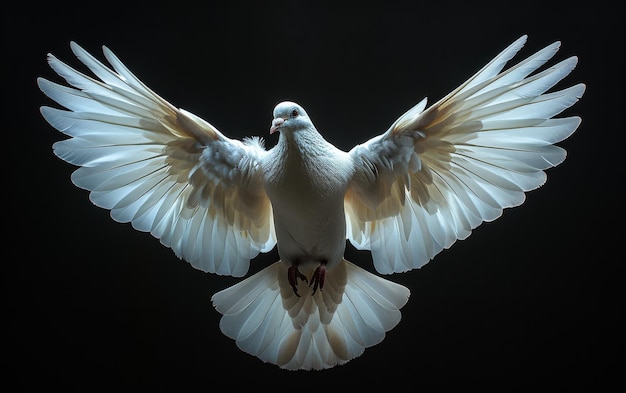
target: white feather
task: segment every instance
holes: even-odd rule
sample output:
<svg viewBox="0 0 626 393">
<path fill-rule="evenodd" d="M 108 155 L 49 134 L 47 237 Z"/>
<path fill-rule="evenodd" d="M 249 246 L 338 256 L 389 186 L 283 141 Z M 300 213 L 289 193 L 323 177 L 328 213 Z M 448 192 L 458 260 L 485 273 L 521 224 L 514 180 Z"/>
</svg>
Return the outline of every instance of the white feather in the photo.
<svg viewBox="0 0 626 393">
<path fill-rule="evenodd" d="M 323 291 L 311 295 L 311 289 L 306 284 L 299 287 L 300 297 L 296 296 L 287 282 L 287 268 L 283 263 L 277 262 L 238 283 L 215 294 L 212 298 L 213 305 L 223 316 L 220 322 L 221 332 L 237 341 L 239 348 L 266 361 L 287 369 L 323 369 L 342 364 L 362 354 L 365 348 L 372 346 L 383 340 L 385 333 L 395 327 L 400 320 L 400 308 L 408 301 L 409 293 L 407 288 L 376 276 L 345 260 L 333 269 L 333 275 L 329 275 Z M 324 317 L 324 310 L 331 310 L 332 318 Z"/>
<path fill-rule="evenodd" d="M 376 176 L 372 181 L 372 168 L 366 164 L 360 166 L 347 194 L 346 202 L 347 238 L 358 248 L 371 250 L 377 272 L 386 274 L 405 271 L 422 266 L 443 249 L 451 246 L 456 240 L 466 238 L 480 223 L 498 218 L 504 208 L 521 205 L 525 199 L 525 193 L 542 185 L 546 179 L 544 170 L 559 164 L 566 158 L 565 149 L 552 145 L 570 136 L 581 122 L 577 117 L 554 119 L 560 113 L 574 104 L 584 94 L 585 86 L 580 84 L 554 92 L 547 92 L 574 69 L 578 59 L 572 56 L 541 72 L 531 75 L 557 53 L 560 43 L 550 45 L 505 71 L 503 67 L 521 48 L 526 39 L 525 35 L 509 46 L 475 75 L 444 98 L 425 110 L 420 105 L 401 116 L 383 136 L 378 136 L 352 150 L 350 154 L 357 163 L 374 162 Z M 400 182 L 407 174 L 402 170 L 385 170 L 389 168 L 411 168 L 405 193 L 387 194 L 388 185 Z M 397 144 L 399 135 L 411 136 L 413 152 L 419 157 L 420 166 L 408 165 L 411 155 L 406 153 L 406 144 Z"/>
<path fill-rule="evenodd" d="M 71 48 L 76 55 L 99 80 L 83 74 L 49 54 L 49 65 L 73 87 L 67 87 L 39 78 L 38 83 L 43 93 L 69 110 L 41 107 L 41 114 L 53 126 L 71 138 L 54 143 L 53 149 L 56 155 L 79 168 L 72 174 L 72 180 L 77 186 L 90 191 L 90 199 L 96 205 L 110 210 L 112 218 L 120 222 L 129 222 L 138 230 L 150 232 L 179 256 L 199 269 L 220 274 L 242 276 L 248 271 L 249 261 L 261 251 L 267 251 L 275 245 L 269 200 L 258 189 L 260 182 L 250 180 L 245 173 L 232 177 L 239 162 L 232 160 L 220 162 L 218 171 L 209 167 L 199 159 L 205 150 L 224 150 L 223 156 L 245 158 L 248 162 L 256 160 L 263 154 L 260 145 L 245 145 L 227 139 L 207 123 L 186 112 L 181 112 L 146 87 L 106 48 L 105 55 L 115 69 L 108 68 L 72 41 Z M 212 196 L 222 195 L 227 188 L 230 200 L 210 200 Z M 256 207 L 252 214 L 246 206 L 251 204 Z M 199 195 L 197 189 L 210 190 Z M 197 237 L 196 233 L 202 233 L 207 237 Z M 224 217 L 232 217 L 228 223 Z"/>
</svg>

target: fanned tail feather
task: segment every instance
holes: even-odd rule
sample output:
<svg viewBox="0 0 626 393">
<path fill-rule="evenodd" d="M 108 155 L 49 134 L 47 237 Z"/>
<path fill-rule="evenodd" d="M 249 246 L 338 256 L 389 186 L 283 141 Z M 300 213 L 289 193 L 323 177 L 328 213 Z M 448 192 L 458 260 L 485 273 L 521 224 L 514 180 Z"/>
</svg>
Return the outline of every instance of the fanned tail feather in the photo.
<svg viewBox="0 0 626 393">
<path fill-rule="evenodd" d="M 238 283 L 215 294 L 212 298 L 213 305 L 223 316 L 220 322 L 220 328 L 224 334 L 235 340 L 240 349 L 261 359 L 285 369 L 324 369 L 343 364 L 363 353 L 365 349 L 381 342 L 387 332 L 397 325 L 401 318 L 400 310 L 408 300 L 410 293 L 406 287 L 377 276 L 347 261 L 344 260 L 327 273 L 323 290 L 313 293 L 305 282 L 299 281 L 298 292 L 301 296 L 296 296 L 287 279 L 287 266 L 279 261 Z"/>
</svg>

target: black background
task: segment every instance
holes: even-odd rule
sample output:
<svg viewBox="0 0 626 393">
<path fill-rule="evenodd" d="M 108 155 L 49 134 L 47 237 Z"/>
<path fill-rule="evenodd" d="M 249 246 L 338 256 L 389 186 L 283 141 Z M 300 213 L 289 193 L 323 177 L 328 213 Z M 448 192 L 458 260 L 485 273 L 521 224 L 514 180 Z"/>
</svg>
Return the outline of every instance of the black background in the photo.
<svg viewBox="0 0 626 393">
<path fill-rule="evenodd" d="M 20 389 L 42 384 L 74 391 L 137 387 L 146 390 L 184 391 L 263 388 L 326 390 L 335 386 L 361 388 L 378 382 L 389 388 L 433 389 L 457 386 L 498 387 L 505 391 L 534 387 L 595 388 L 619 375 L 624 346 L 618 320 L 624 317 L 624 275 L 622 250 L 624 191 L 622 72 L 623 28 L 602 2 L 470 4 L 460 7 L 446 1 L 438 5 L 391 1 L 355 7 L 304 2 L 214 3 L 155 2 L 142 7 L 127 2 L 71 4 L 63 1 L 34 6 L 25 2 L 3 12 L 4 196 L 7 203 L 2 281 L 5 336 L 3 368 Z M 195 271 L 152 237 L 110 219 L 107 212 L 90 204 L 87 193 L 70 184 L 73 168 L 52 155 L 51 144 L 64 137 L 40 118 L 40 105 L 55 105 L 36 88 L 37 76 L 61 82 L 45 62 L 48 51 L 78 68 L 67 42 L 73 39 L 102 60 L 101 44 L 110 47 L 135 74 L 167 100 L 202 117 L 233 138 L 262 134 L 270 147 L 277 137 L 267 135 L 274 104 L 287 99 L 302 103 L 320 131 L 340 148 L 347 149 L 385 130 L 397 117 L 427 95 L 432 103 L 452 90 L 523 33 L 530 38 L 516 61 L 559 39 L 563 45 L 552 64 L 571 55 L 579 55 L 579 66 L 559 87 L 587 83 L 584 99 L 564 114 L 582 116 L 584 122 L 572 137 L 560 144 L 569 151 L 566 162 L 548 171 L 547 185 L 529 193 L 523 206 L 507 210 L 499 220 L 481 225 L 469 238 L 444 251 L 422 269 L 389 277 L 413 291 L 399 325 L 380 343 L 346 365 L 321 372 L 284 371 L 244 353 L 218 330 L 219 314 L 211 307 L 210 296 L 238 280 Z M 372 271 L 370 254 L 347 249 L 347 257 Z M 274 250 L 252 262 L 253 272 L 278 259 Z"/>
</svg>

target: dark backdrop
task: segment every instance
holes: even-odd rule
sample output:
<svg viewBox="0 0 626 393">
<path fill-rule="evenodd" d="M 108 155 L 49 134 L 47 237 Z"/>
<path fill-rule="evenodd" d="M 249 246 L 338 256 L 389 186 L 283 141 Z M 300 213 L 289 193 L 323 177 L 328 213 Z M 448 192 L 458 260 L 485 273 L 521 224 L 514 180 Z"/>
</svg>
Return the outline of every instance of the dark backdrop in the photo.
<svg viewBox="0 0 626 393">
<path fill-rule="evenodd" d="M 623 129 L 619 95 L 623 84 L 616 67 L 623 48 L 613 13 L 600 2 L 573 2 L 565 4 L 467 5 L 384 2 L 380 5 L 323 7 L 311 2 L 211 5 L 154 2 L 144 7 L 104 3 L 72 4 L 60 1 L 43 5 L 19 4 L 3 14 L 4 199 L 8 205 L 4 217 L 3 300 L 5 335 L 4 368 L 21 388 L 38 384 L 88 392 L 103 387 L 177 391 L 265 387 L 324 390 L 336 383 L 355 389 L 379 382 L 390 388 L 405 386 L 412 390 L 459 386 L 496 386 L 507 392 L 520 387 L 596 387 L 618 373 L 617 358 L 623 357 L 623 337 L 616 322 L 623 316 L 623 258 L 619 244 L 623 234 Z M 560 145 L 569 150 L 566 162 L 548 172 L 548 184 L 529 194 L 525 204 L 478 228 L 468 239 L 443 252 L 422 269 L 390 277 L 413 291 L 400 324 L 380 343 L 346 365 L 322 372 L 288 372 L 242 352 L 218 330 L 219 315 L 210 304 L 211 294 L 238 281 L 194 270 L 151 236 L 109 219 L 108 212 L 90 204 L 87 193 L 70 184 L 72 167 L 52 155 L 51 144 L 64 137 L 40 118 L 39 105 L 54 105 L 36 87 L 37 76 L 62 81 L 45 64 L 48 51 L 77 67 L 68 44 L 73 39 L 101 59 L 101 45 L 106 44 L 149 86 L 172 103 L 200 115 L 231 137 L 263 135 L 271 147 L 276 137 L 267 135 L 274 104 L 287 99 L 302 103 L 323 135 L 344 150 L 385 130 L 401 114 L 427 95 L 432 103 L 453 89 L 523 33 L 530 38 L 516 61 L 559 39 L 563 46 L 553 62 L 578 54 L 579 66 L 560 87 L 586 82 L 586 96 L 565 114 L 583 116 L 579 131 Z M 372 270 L 370 254 L 348 249 L 347 258 Z M 275 250 L 252 261 L 253 272 L 278 259 Z"/>
</svg>

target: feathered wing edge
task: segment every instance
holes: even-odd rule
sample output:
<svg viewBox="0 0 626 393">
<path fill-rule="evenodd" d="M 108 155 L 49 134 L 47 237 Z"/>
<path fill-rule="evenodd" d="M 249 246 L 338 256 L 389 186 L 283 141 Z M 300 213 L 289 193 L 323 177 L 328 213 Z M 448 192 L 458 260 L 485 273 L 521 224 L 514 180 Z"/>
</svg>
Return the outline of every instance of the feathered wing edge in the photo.
<svg viewBox="0 0 626 393">
<path fill-rule="evenodd" d="M 249 261 L 259 253 L 272 250 L 275 240 L 270 203 L 258 183 L 255 163 L 265 151 L 260 144 L 249 141 L 244 143 L 228 139 L 210 124 L 190 113 L 176 108 L 148 88 L 124 66 L 111 51 L 103 47 L 104 55 L 113 68 L 107 67 L 72 41 L 71 48 L 77 57 L 99 80 L 90 77 L 68 66 L 52 55 L 48 55 L 49 66 L 71 86 L 63 86 L 39 77 L 38 85 L 47 96 L 68 110 L 63 110 L 45 106 L 41 108 L 42 115 L 53 127 L 71 138 L 53 144 L 54 153 L 63 160 L 79 167 L 72 175 L 73 184 L 90 192 L 90 200 L 96 205 L 111 211 L 112 218 L 119 222 L 130 222 L 135 229 L 150 233 L 195 267 L 204 271 L 225 275 L 242 276 L 248 271 Z"/>
<path fill-rule="evenodd" d="M 565 150 L 553 144 L 570 137 L 582 120 L 578 117 L 552 118 L 576 102 L 584 94 L 585 84 L 579 84 L 559 91 L 545 93 L 575 69 L 577 58 L 571 57 L 539 73 L 532 74 L 557 53 L 560 42 L 550 45 L 503 72 L 503 67 L 521 48 L 527 39 L 523 36 L 508 47 L 471 78 L 437 103 L 425 110 L 425 100 L 397 119 L 387 132 L 353 149 L 350 153 L 360 167 L 346 195 L 347 238 L 358 248 L 371 250 L 377 272 L 386 274 L 419 268 L 457 240 L 466 238 L 481 222 L 497 219 L 505 208 L 517 206 L 524 202 L 526 192 L 540 187 L 546 180 L 545 169 L 558 165 L 565 159 Z"/>
<path fill-rule="evenodd" d="M 410 293 L 407 288 L 377 276 L 347 261 L 343 261 L 327 273 L 324 289 L 313 294 L 305 282 L 299 281 L 298 293 L 302 296 L 296 296 L 287 279 L 287 266 L 279 261 L 236 284 L 215 294 L 212 298 L 213 306 L 223 315 L 220 322 L 220 328 L 223 333 L 234 340 L 240 349 L 265 361 L 287 369 L 324 369 L 343 364 L 363 353 L 365 349 L 381 342 L 387 332 L 397 325 L 401 318 L 400 310 L 408 300 Z"/>
</svg>

